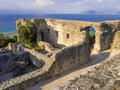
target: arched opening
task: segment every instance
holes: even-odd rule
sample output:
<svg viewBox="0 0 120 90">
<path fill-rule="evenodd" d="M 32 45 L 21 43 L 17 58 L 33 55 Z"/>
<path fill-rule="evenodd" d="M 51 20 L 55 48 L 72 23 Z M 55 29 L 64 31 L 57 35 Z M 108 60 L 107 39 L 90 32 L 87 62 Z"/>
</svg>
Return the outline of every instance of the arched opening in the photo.
<svg viewBox="0 0 120 90">
<path fill-rule="evenodd" d="M 89 30 L 90 44 L 91 49 L 93 49 L 95 42 L 95 34 L 96 32 L 94 28 L 92 27 L 90 27 Z"/>
</svg>

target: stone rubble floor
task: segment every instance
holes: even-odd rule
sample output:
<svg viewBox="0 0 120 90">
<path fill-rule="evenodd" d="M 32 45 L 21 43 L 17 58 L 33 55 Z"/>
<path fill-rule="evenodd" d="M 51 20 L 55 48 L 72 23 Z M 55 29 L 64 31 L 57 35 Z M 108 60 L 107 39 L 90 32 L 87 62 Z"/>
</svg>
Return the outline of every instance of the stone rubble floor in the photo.
<svg viewBox="0 0 120 90">
<path fill-rule="evenodd" d="M 92 54 L 91 56 L 91 60 L 87 63 L 77 68 L 71 70 L 64 73 L 59 76 L 53 78 L 45 81 L 41 83 L 39 83 L 33 86 L 26 89 L 27 90 L 59 90 L 58 86 L 62 86 L 66 84 L 69 80 L 74 80 L 75 78 L 80 76 L 80 72 L 81 73 L 85 71 L 89 70 L 89 68 L 99 65 L 99 63 L 106 60 L 109 56 L 109 54 L 110 50 L 105 50 L 107 51 L 104 51 L 99 54 Z"/>
<path fill-rule="evenodd" d="M 22 59 L 18 56 L 13 53 L 12 51 L 8 50 L 4 51 L 6 50 L 2 51 L 0 51 L 0 82 L 1 82 L 11 79 L 15 77 L 17 77 L 24 74 L 32 71 L 37 69 L 34 65 L 30 63 L 28 59 Z"/>
</svg>

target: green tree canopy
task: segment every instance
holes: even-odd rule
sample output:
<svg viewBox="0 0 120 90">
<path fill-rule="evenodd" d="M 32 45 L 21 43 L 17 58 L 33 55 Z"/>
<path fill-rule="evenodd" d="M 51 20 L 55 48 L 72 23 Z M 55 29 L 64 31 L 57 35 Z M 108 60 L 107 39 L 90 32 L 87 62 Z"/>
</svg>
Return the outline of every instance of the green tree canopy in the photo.
<svg viewBox="0 0 120 90">
<path fill-rule="evenodd" d="M 26 25 L 19 25 L 18 28 L 18 32 L 20 40 L 20 44 L 21 43 L 26 46 L 30 48 L 33 48 L 36 44 L 37 40 L 37 36 L 36 31 L 37 33 L 37 28 L 35 24 L 29 21 L 26 21 Z"/>
</svg>

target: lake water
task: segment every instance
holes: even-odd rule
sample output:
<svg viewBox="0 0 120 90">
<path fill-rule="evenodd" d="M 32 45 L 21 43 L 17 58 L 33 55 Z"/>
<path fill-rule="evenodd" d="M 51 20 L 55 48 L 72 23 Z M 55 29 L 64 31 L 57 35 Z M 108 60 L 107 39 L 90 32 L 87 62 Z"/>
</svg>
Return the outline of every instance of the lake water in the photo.
<svg viewBox="0 0 120 90">
<path fill-rule="evenodd" d="M 120 15 L 86 15 L 72 14 L 53 14 L 51 15 L 0 15 L 0 33 L 15 32 L 16 32 L 16 27 L 15 22 L 17 19 L 24 18 L 52 18 L 61 19 L 76 20 L 89 21 L 96 22 L 108 20 L 120 20 Z"/>
</svg>

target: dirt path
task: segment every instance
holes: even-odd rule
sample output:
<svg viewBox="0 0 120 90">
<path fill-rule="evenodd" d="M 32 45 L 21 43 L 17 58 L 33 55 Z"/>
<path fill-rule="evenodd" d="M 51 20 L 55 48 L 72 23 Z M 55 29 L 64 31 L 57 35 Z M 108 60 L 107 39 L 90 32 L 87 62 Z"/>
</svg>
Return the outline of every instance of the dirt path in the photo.
<svg viewBox="0 0 120 90">
<path fill-rule="evenodd" d="M 92 54 L 91 57 L 91 61 L 86 64 L 83 65 L 79 67 L 66 72 L 63 74 L 59 76 L 55 77 L 54 78 L 43 82 L 44 83 L 39 83 L 31 87 L 26 89 L 27 90 L 60 90 L 58 89 L 53 87 L 58 87 L 56 86 L 60 85 L 58 86 L 63 85 L 68 81 L 75 78 L 76 76 L 77 78 L 80 74 L 82 72 L 89 69 L 89 68 L 94 66 L 95 65 L 96 65 L 101 62 L 105 60 L 109 57 L 109 50 L 105 50 L 107 51 L 102 52 L 98 55 L 96 55 Z"/>
</svg>

